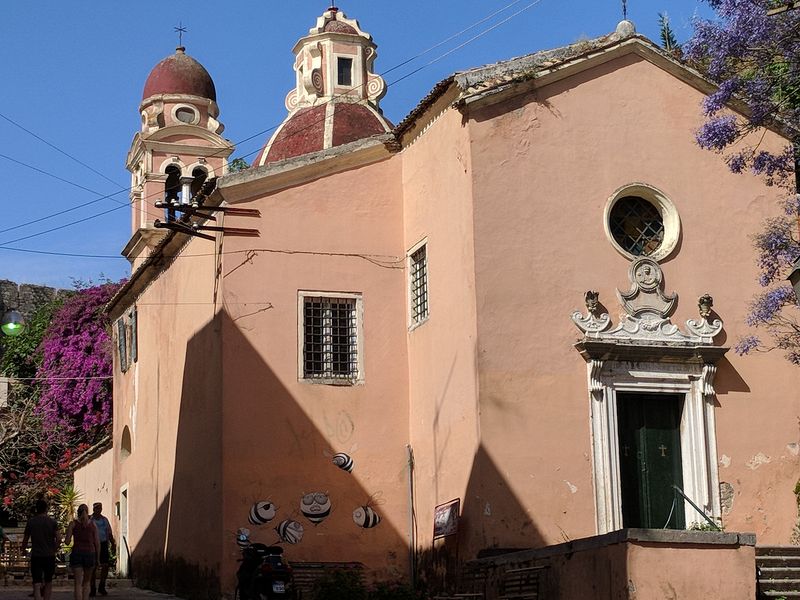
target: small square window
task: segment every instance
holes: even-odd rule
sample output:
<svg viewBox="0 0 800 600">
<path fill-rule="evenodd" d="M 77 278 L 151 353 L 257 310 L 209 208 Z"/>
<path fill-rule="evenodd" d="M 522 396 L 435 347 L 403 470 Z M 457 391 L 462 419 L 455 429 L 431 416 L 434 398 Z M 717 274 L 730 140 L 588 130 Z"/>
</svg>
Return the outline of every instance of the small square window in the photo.
<svg viewBox="0 0 800 600">
<path fill-rule="evenodd" d="M 305 295 L 301 293 L 302 327 L 302 340 L 301 373 L 303 379 L 329 383 L 352 383 L 360 379 L 359 354 L 359 339 L 360 333 L 359 310 L 360 297 L 341 297 Z"/>
<path fill-rule="evenodd" d="M 410 311 L 411 325 L 413 326 L 422 322 L 428 318 L 429 312 L 428 289 L 427 256 L 426 245 L 422 245 L 410 255 L 410 266 L 409 270 L 410 280 Z"/>
<path fill-rule="evenodd" d="M 341 86 L 352 86 L 352 72 L 353 58 L 345 58 L 339 57 L 337 60 L 337 83 Z"/>
</svg>

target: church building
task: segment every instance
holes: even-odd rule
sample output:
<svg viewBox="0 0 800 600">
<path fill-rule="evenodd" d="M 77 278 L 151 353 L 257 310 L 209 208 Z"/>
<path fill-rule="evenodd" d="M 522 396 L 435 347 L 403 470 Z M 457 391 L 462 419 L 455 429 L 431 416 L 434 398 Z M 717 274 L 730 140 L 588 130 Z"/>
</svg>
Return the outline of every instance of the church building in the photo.
<svg viewBox="0 0 800 600">
<path fill-rule="evenodd" d="M 296 570 L 357 568 L 366 580 L 411 583 L 442 594 L 471 593 L 490 598 L 535 574 L 543 598 L 655 598 L 670 584 L 678 597 L 754 598 L 757 547 L 789 545 L 797 530 L 799 371 L 776 352 L 740 357 L 731 348 L 745 334 L 749 299 L 760 290 L 750 237 L 775 210 L 781 191 L 748 174 L 733 175 L 720 157 L 697 147 L 692 134 L 702 124 L 701 103 L 714 85 L 623 22 L 610 35 L 453 74 L 438 83 L 398 125 L 388 122 L 379 105 L 387 87 L 376 66 L 376 44 L 354 19 L 332 6 L 293 48 L 295 85 L 286 96 L 287 115 L 248 169 L 229 168 L 233 145 L 223 137 L 224 119 L 211 75 L 182 47 L 156 65 L 144 83 L 140 122 L 126 160 L 132 176 L 130 240 L 122 251 L 133 267 L 130 278 L 108 306 L 115 332 L 113 500 L 117 507 L 120 568 L 140 584 L 190 597 L 233 597 L 241 548 L 253 543 L 280 544 Z M 764 149 L 786 145 L 784 132 L 762 131 Z"/>
</svg>

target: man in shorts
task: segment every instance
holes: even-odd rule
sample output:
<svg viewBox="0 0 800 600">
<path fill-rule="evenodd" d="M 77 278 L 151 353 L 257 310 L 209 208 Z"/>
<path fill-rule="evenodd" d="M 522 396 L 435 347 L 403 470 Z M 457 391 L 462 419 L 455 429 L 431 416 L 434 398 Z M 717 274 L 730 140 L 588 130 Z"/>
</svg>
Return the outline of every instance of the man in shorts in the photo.
<svg viewBox="0 0 800 600">
<path fill-rule="evenodd" d="M 36 501 L 35 510 L 36 514 L 27 521 L 22 542 L 23 551 L 27 547 L 28 541 L 31 540 L 30 567 L 33 583 L 34 600 L 50 600 L 52 596 L 52 582 L 55 571 L 56 561 L 56 552 L 60 544 L 60 539 L 57 522 L 47 514 L 48 510 L 48 504 L 45 500 L 41 499 Z"/>
<path fill-rule="evenodd" d="M 93 505 L 93 512 L 91 518 L 95 525 L 99 535 L 100 545 L 99 565 L 100 575 L 99 587 L 96 587 L 96 574 L 98 569 L 94 570 L 91 580 L 90 597 L 94 597 L 98 593 L 103 596 L 107 595 L 106 583 L 109 569 L 110 559 L 110 554 L 109 549 L 114 548 L 115 542 L 109 520 L 102 513 L 103 507 L 101 502 L 95 502 Z"/>
</svg>

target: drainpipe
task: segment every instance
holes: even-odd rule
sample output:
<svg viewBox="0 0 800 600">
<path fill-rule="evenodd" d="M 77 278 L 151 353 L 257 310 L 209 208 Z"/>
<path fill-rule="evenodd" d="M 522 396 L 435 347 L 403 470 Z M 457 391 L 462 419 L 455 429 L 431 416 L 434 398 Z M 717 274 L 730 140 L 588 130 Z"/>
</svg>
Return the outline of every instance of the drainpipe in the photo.
<svg viewBox="0 0 800 600">
<path fill-rule="evenodd" d="M 412 445 L 408 444 L 406 446 L 407 459 L 408 495 L 409 519 L 409 557 L 410 579 L 412 592 L 416 590 L 416 558 L 415 554 L 416 548 L 416 520 L 414 502 L 414 457 Z"/>
</svg>

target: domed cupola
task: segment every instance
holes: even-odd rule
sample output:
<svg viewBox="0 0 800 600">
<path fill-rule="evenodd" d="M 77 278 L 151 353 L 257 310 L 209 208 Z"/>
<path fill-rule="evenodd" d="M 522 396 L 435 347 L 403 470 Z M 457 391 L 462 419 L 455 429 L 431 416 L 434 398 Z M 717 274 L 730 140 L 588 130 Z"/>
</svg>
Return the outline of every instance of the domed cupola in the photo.
<svg viewBox="0 0 800 600">
<path fill-rule="evenodd" d="M 154 67 L 147 78 L 144 86 L 140 108 L 142 116 L 142 131 L 151 132 L 166 126 L 176 124 L 198 125 L 216 133 L 221 133 L 224 128 L 216 118 L 220 112 L 216 103 L 216 91 L 214 83 L 207 70 L 194 58 L 186 54 L 184 47 L 179 46 L 174 54 L 165 58 Z"/>
<path fill-rule="evenodd" d="M 379 102 L 386 92 L 386 85 L 383 79 L 372 71 L 376 55 L 376 47 L 370 35 L 362 30 L 356 20 L 350 19 L 335 7 L 331 7 L 322 15 L 306 37 L 299 40 L 292 51 L 296 57 L 293 67 L 296 75 L 296 87 L 287 95 L 285 103 L 289 114 L 268 142 L 253 164 L 257 166 L 314 152 L 390 131 L 392 127 L 380 111 Z"/>
<path fill-rule="evenodd" d="M 216 91 L 213 81 L 205 68 L 196 60 L 185 53 L 185 47 L 179 46 L 174 54 L 165 58 L 153 68 L 145 83 L 142 100 L 146 100 L 152 96 L 167 94 L 180 94 L 191 95 L 216 101 Z"/>
</svg>

